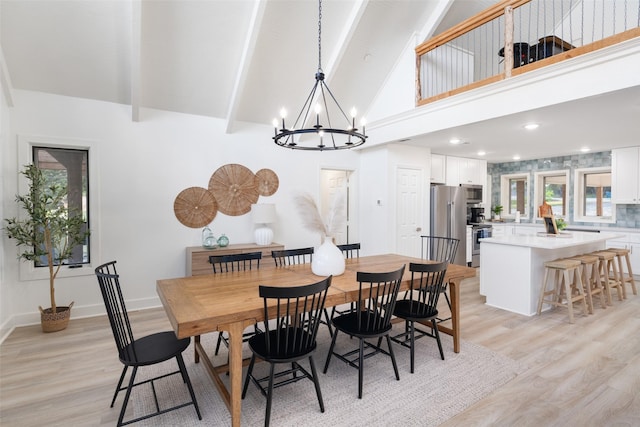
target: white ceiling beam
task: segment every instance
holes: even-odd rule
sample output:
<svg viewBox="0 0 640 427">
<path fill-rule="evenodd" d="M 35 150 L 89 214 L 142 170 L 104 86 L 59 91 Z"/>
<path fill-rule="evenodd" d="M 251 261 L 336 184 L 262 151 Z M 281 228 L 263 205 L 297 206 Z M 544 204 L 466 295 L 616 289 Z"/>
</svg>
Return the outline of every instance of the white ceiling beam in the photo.
<svg viewBox="0 0 640 427">
<path fill-rule="evenodd" d="M 131 69 L 131 105 L 132 121 L 139 122 L 140 118 L 141 77 L 141 29 L 142 23 L 141 0 L 132 0 L 132 46 Z"/>
<path fill-rule="evenodd" d="M 343 28 L 337 40 L 337 49 L 334 50 L 334 54 L 328 61 L 327 66 L 323 66 L 323 70 L 326 77 L 325 81 L 328 85 L 335 73 L 333 71 L 338 68 L 339 64 L 345 53 L 363 15 L 370 0 L 358 0 L 354 4 Z"/>
<path fill-rule="evenodd" d="M 6 62 L 2 48 L 0 46 L 0 84 L 2 87 L 3 94 L 7 103 L 8 107 L 14 107 L 12 94 L 13 88 L 9 72 L 7 67 Z"/>
<path fill-rule="evenodd" d="M 436 29 L 441 22 L 444 18 L 454 2 L 454 0 L 438 0 L 438 1 L 434 8 L 432 13 L 430 13 L 428 18 L 418 36 L 422 39 L 415 45 L 422 43 L 432 37 Z"/>
<path fill-rule="evenodd" d="M 256 0 L 254 4 L 242 53 L 236 80 L 231 94 L 229 106 L 227 110 L 226 125 L 226 133 L 232 133 L 241 99 L 246 85 L 248 75 L 250 70 L 251 60 L 253 56 L 263 20 L 267 0 Z"/>
</svg>

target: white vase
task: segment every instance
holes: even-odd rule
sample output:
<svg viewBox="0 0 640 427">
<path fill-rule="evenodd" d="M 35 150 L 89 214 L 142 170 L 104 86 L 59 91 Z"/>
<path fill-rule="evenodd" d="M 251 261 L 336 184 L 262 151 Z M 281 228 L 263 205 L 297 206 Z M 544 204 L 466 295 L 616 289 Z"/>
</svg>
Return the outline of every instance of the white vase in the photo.
<svg viewBox="0 0 640 427">
<path fill-rule="evenodd" d="M 337 276 L 343 274 L 345 269 L 345 259 L 341 250 L 335 245 L 330 237 L 326 237 L 325 240 L 314 252 L 312 260 L 312 272 L 316 275 L 325 277 L 331 275 Z"/>
</svg>

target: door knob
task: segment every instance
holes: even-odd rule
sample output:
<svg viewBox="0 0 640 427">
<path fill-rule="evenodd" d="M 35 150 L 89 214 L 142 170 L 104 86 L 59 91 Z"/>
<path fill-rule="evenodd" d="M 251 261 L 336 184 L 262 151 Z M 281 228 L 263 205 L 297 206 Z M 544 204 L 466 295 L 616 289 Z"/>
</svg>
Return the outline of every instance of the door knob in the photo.
<svg viewBox="0 0 640 427">
<path fill-rule="evenodd" d="M 417 227 L 416 230 L 416 232 L 421 232 L 422 230 L 422 228 L 421 227 Z"/>
</svg>

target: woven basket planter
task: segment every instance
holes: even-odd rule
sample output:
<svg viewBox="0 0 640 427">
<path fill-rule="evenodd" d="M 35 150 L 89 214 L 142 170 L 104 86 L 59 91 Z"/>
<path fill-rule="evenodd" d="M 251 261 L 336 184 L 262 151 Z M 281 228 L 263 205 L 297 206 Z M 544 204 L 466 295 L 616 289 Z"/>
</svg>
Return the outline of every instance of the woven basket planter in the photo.
<svg viewBox="0 0 640 427">
<path fill-rule="evenodd" d="M 70 312 L 74 302 L 73 302 L 68 306 L 57 306 L 56 313 L 52 313 L 52 308 L 43 309 L 40 306 L 41 318 L 41 324 L 43 332 L 54 332 L 66 329 L 68 325 L 70 317 Z"/>
</svg>

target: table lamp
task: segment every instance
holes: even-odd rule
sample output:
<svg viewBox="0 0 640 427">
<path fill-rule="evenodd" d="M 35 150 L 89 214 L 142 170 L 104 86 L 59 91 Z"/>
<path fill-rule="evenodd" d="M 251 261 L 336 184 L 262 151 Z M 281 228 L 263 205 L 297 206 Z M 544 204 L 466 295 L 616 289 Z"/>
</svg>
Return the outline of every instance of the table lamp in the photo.
<svg viewBox="0 0 640 427">
<path fill-rule="evenodd" d="M 276 212 L 274 204 L 254 204 L 251 206 L 252 222 L 259 225 L 255 231 L 255 243 L 258 245 L 268 245 L 272 243 L 273 239 L 273 230 L 267 225 L 276 221 Z"/>
</svg>

